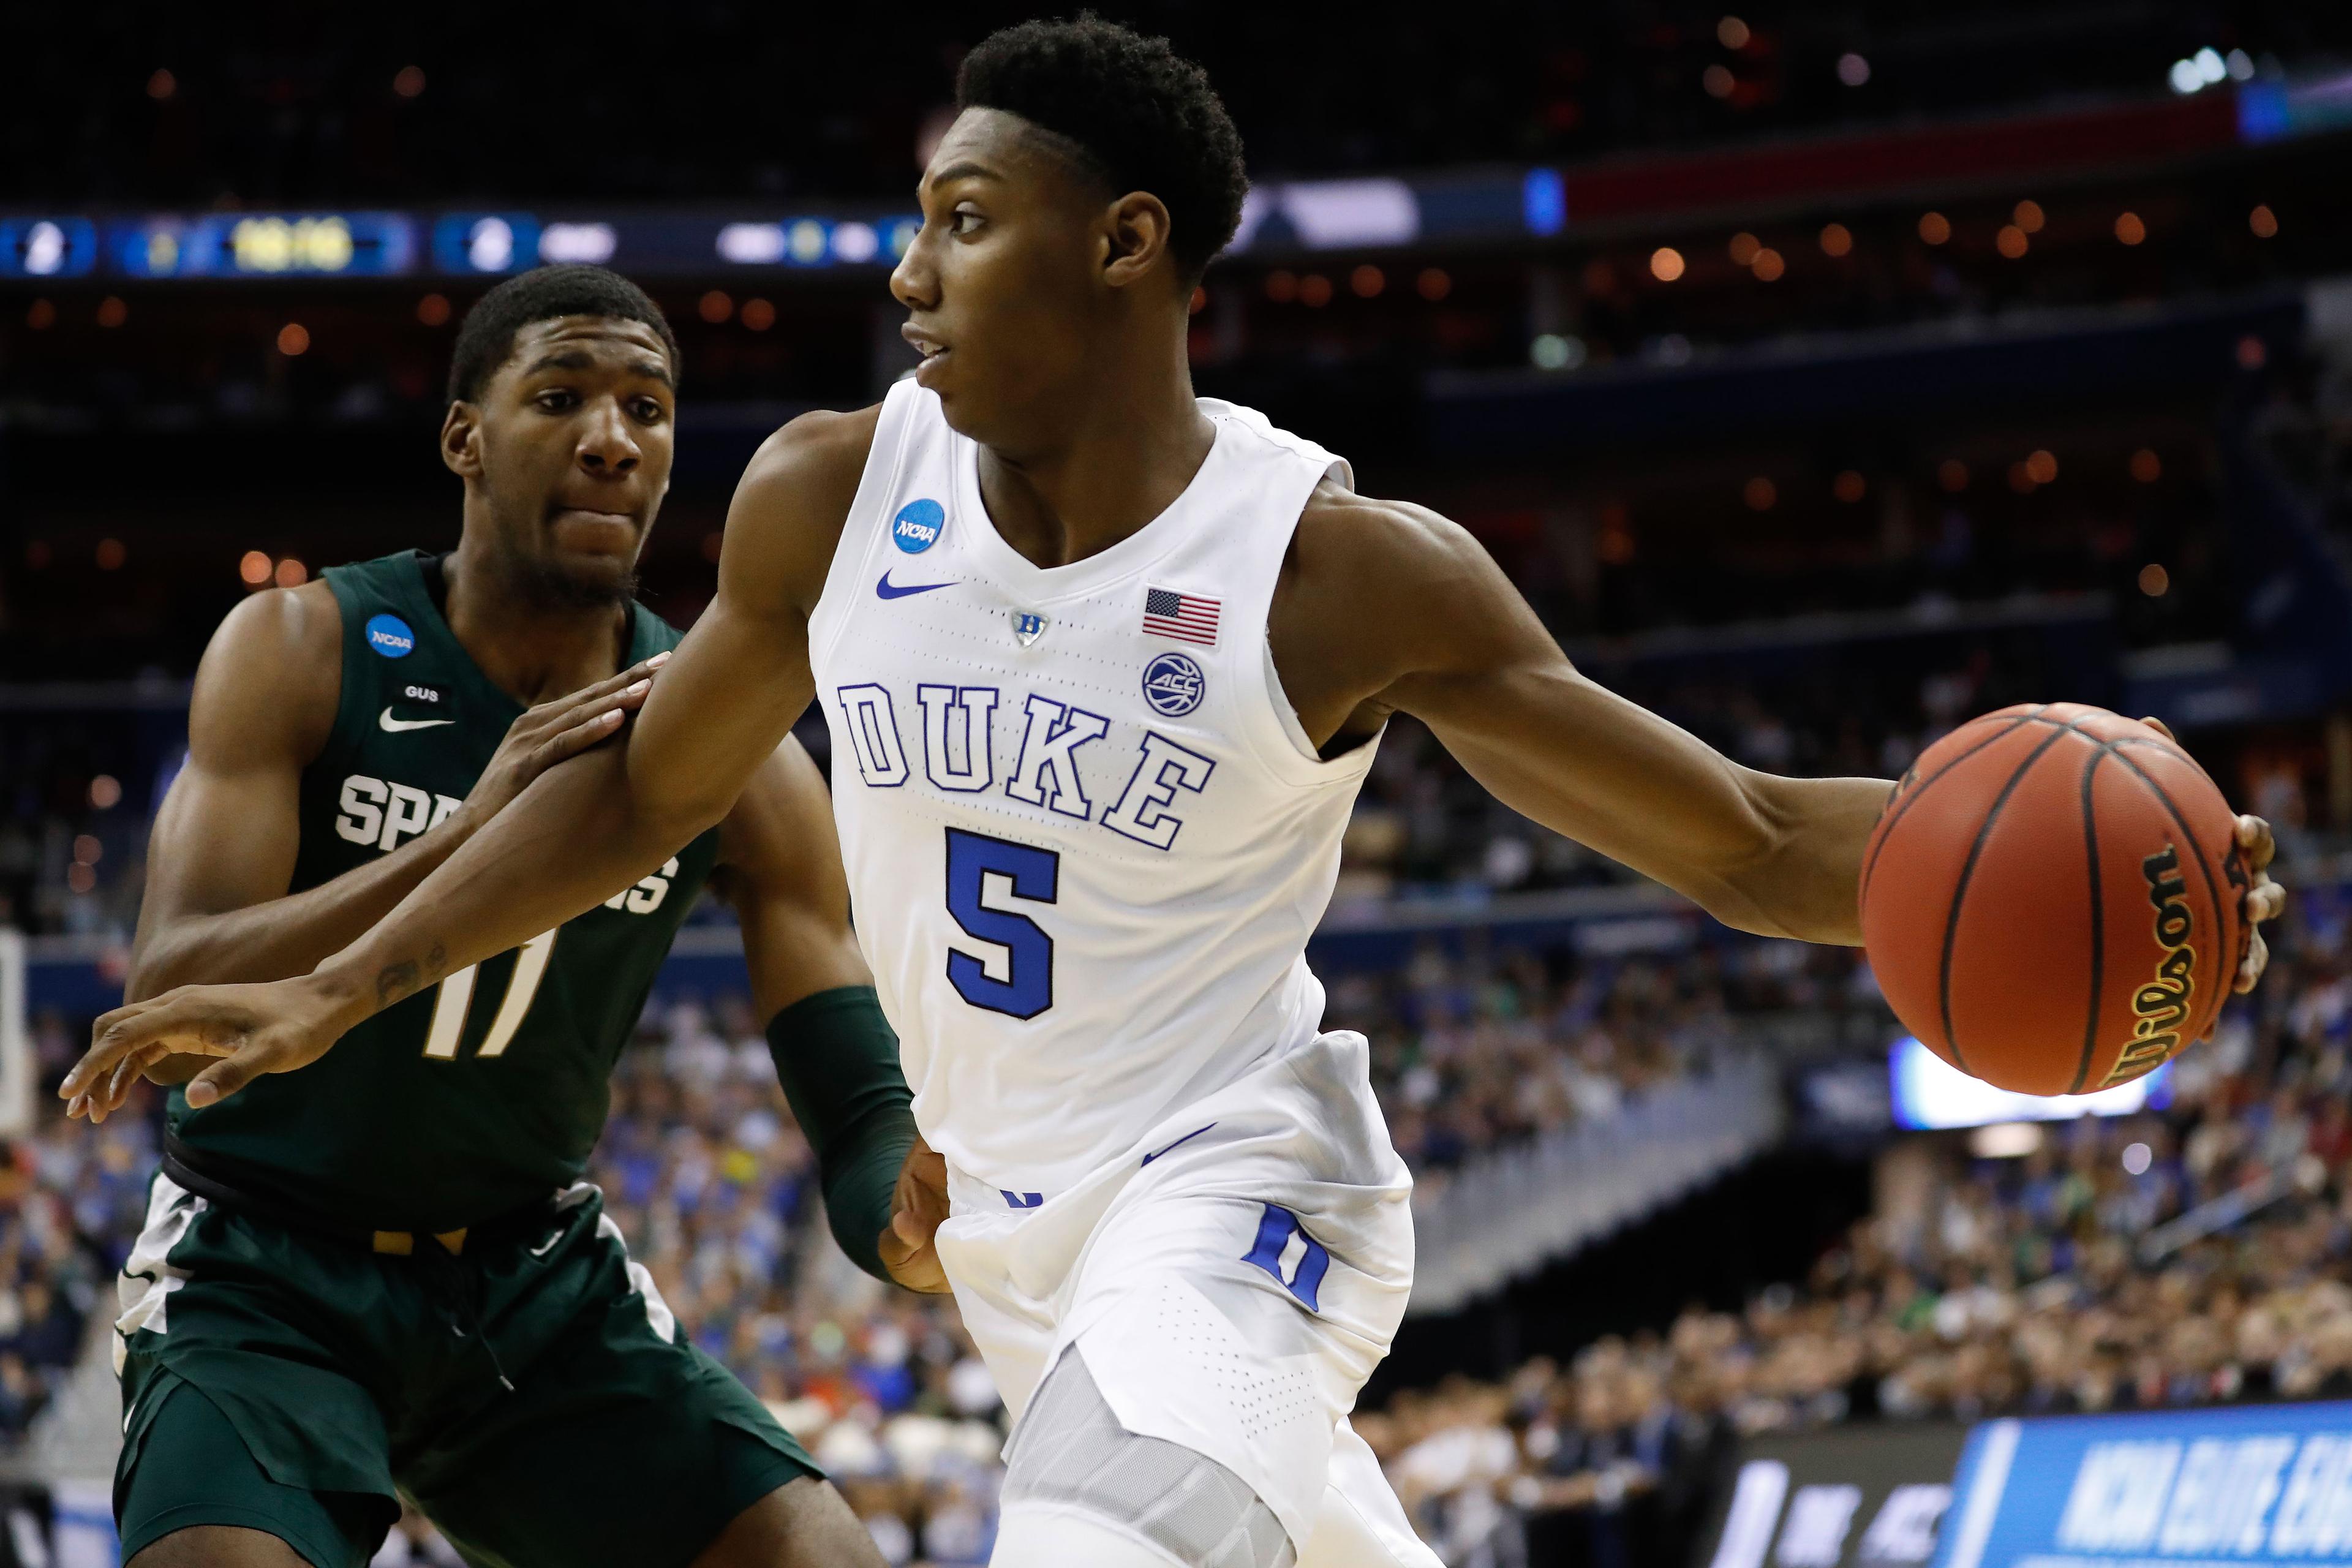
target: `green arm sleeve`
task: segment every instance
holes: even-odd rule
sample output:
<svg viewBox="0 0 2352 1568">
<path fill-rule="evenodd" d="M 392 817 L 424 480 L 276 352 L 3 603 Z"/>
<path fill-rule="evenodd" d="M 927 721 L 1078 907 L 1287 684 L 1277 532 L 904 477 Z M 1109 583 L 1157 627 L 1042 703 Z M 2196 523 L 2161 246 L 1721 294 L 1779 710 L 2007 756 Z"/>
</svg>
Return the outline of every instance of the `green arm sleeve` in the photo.
<svg viewBox="0 0 2352 1568">
<path fill-rule="evenodd" d="M 899 1066 L 898 1038 L 884 1018 L 873 986 L 853 986 L 818 992 L 778 1012 L 765 1031 L 781 1085 L 816 1155 L 830 1226 L 843 1251 L 866 1273 L 888 1280 L 878 1253 L 878 1239 L 890 1222 L 895 1182 L 918 1133 L 911 1112 L 911 1094 Z"/>
</svg>

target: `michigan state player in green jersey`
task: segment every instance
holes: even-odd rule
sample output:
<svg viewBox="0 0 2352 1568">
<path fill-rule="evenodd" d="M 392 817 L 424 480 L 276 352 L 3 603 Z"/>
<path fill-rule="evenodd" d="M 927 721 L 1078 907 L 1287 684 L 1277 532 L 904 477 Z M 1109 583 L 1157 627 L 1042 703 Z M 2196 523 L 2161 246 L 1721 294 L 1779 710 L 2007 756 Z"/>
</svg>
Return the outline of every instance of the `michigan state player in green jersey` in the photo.
<svg viewBox="0 0 2352 1568">
<path fill-rule="evenodd" d="M 718 825 L 634 884 L 514 950 L 451 974 L 351 1031 L 320 1070 L 198 1110 L 174 1091 L 147 1226 L 125 1270 L 116 1358 L 127 1406 L 115 1507 L 131 1568 L 366 1563 L 408 1496 L 474 1563 L 527 1568 L 826 1568 L 882 1563 L 861 1526 L 790 1436 L 725 1370 L 689 1344 L 582 1173 L 607 1112 L 607 1079 L 680 921 L 707 882 L 735 905 L 780 1072 L 820 1154 L 830 1217 L 851 1256 L 919 1289 L 942 1288 L 923 1219 L 935 1205 L 889 1037 L 848 929 L 846 889 L 822 778 L 787 742 Z M 255 595 L 225 621 L 202 663 L 190 715 L 190 758 L 158 814 L 130 992 L 300 973 L 366 930 L 547 767 L 619 731 L 679 635 L 633 600 L 635 562 L 669 479 L 677 347 L 657 308 L 630 283 L 595 268 L 530 272 L 489 292 L 460 329 L 441 451 L 466 488 L 459 546 L 331 569 L 318 584 Z M 100 1118 L 121 1103 L 128 1070 L 72 1107 Z M 181 1055 L 129 1065 L 183 1082 L 205 1058 Z"/>
</svg>

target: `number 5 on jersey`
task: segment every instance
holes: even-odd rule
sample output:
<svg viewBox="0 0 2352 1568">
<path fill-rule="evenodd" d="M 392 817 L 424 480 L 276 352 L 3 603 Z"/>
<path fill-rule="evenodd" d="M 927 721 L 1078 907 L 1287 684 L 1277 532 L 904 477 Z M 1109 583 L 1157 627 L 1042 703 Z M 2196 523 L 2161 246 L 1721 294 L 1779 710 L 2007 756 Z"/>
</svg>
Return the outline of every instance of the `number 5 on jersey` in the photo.
<svg viewBox="0 0 2352 1568">
<path fill-rule="evenodd" d="M 1054 942 L 1045 931 L 1028 916 L 988 903 L 989 878 L 999 878 L 1013 900 L 1045 904 L 1057 902 L 1059 858 L 1057 852 L 955 828 L 946 829 L 946 906 L 960 927 L 977 942 L 1003 951 L 1003 979 L 991 976 L 987 961 L 950 945 L 946 963 L 948 979 L 969 1005 L 1026 1020 L 1051 1008 L 1054 998 Z"/>
</svg>

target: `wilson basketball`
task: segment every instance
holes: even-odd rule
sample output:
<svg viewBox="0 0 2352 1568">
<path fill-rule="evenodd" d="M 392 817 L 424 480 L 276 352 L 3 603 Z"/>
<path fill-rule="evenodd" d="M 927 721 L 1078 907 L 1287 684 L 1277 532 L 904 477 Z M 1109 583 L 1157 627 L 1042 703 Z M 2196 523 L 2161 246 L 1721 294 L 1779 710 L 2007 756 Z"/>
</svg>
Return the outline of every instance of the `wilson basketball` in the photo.
<svg viewBox="0 0 2352 1568">
<path fill-rule="evenodd" d="M 2251 939 L 2242 903 L 2251 881 L 2235 844 L 2233 815 L 2212 779 L 2176 744 L 2148 726 L 2097 708 L 2064 703 L 2015 707 L 1979 718 L 1931 745 L 1900 783 L 1868 845 L 1861 889 L 1861 917 L 1868 955 L 1885 995 L 1903 1023 L 1946 1061 L 1998 1087 L 2040 1096 L 2095 1091 L 2145 1075 L 2211 1030 Z"/>
</svg>

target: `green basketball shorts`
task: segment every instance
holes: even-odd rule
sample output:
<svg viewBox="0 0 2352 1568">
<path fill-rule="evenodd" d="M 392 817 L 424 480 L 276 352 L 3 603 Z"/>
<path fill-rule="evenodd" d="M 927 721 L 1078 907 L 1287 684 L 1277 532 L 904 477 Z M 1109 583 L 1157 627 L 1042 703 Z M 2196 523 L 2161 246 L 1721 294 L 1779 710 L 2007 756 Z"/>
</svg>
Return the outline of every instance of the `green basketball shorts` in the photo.
<svg viewBox="0 0 2352 1568">
<path fill-rule="evenodd" d="M 684 1568 L 750 1505 L 789 1481 L 820 1473 L 804 1451 L 728 1371 L 686 1342 L 646 1269 L 631 1260 L 593 1186 L 580 1183 L 553 1201 L 544 1225 L 448 1247 L 426 1237 L 399 1256 L 210 1202 L 159 1173 L 152 1186 L 147 1225 L 122 1274 L 116 1357 L 127 1413 L 113 1498 L 125 1561 L 169 1532 L 196 1525 L 236 1525 L 277 1535 L 317 1568 L 364 1568 L 408 1497 L 478 1568 Z"/>
</svg>

